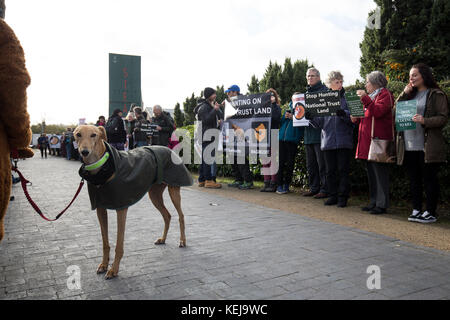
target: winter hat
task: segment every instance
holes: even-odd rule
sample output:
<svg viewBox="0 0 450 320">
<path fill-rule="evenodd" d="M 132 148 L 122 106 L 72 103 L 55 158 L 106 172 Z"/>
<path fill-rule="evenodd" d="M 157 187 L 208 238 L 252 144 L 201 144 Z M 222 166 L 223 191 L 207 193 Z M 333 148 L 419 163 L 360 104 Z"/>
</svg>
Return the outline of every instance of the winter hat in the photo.
<svg viewBox="0 0 450 320">
<path fill-rule="evenodd" d="M 208 87 L 204 89 L 204 95 L 205 99 L 209 99 L 212 95 L 216 93 L 216 91 L 212 88 Z"/>
</svg>

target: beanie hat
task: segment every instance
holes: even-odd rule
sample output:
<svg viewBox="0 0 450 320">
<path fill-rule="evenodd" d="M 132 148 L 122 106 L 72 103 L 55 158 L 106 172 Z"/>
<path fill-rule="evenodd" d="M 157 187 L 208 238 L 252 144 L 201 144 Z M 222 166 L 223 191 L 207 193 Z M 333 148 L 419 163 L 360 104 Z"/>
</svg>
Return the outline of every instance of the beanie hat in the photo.
<svg viewBox="0 0 450 320">
<path fill-rule="evenodd" d="M 205 99 L 209 99 L 212 95 L 216 93 L 216 91 L 212 88 L 208 87 L 204 89 L 204 95 Z"/>
</svg>

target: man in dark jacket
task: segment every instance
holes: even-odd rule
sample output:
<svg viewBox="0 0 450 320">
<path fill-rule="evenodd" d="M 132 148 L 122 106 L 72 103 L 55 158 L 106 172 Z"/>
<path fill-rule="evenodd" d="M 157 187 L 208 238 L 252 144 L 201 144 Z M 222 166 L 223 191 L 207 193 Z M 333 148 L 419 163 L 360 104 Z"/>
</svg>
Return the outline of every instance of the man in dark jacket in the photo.
<svg viewBox="0 0 450 320">
<path fill-rule="evenodd" d="M 199 178 L 199 186 L 203 186 L 206 188 L 222 188 L 221 184 L 217 183 L 212 180 L 211 167 L 213 161 L 207 161 L 205 151 L 208 146 L 213 143 L 215 146 L 208 158 L 215 158 L 215 149 L 217 148 L 218 142 L 213 139 L 213 141 L 204 141 L 204 135 L 207 130 L 212 129 L 217 129 L 217 124 L 219 119 L 223 118 L 222 112 L 219 104 L 215 100 L 217 96 L 216 92 L 214 89 L 207 87 L 204 91 L 204 99 L 199 100 L 199 104 L 196 108 L 198 121 L 201 121 L 202 127 L 202 158 L 201 171 Z"/>
<path fill-rule="evenodd" d="M 328 194 L 326 186 L 326 172 L 324 156 L 321 148 L 321 129 L 311 126 L 305 127 L 304 136 L 304 141 L 306 153 L 307 163 L 308 179 L 310 191 L 303 195 L 309 197 L 314 196 L 314 198 L 319 199 L 327 198 Z M 307 93 L 326 91 L 329 89 L 320 81 L 320 72 L 314 68 L 310 68 L 307 72 Z"/>
<path fill-rule="evenodd" d="M 169 139 L 174 128 L 172 121 L 169 118 L 163 111 L 161 106 L 155 105 L 153 108 L 153 112 L 154 116 L 152 119 L 152 124 L 157 125 L 156 129 L 158 130 L 158 135 L 152 137 L 152 145 L 166 146 L 167 147 L 169 143 Z"/>
<path fill-rule="evenodd" d="M 115 109 L 110 117 L 107 122 L 105 128 L 107 133 L 107 137 L 108 143 L 114 147 L 118 150 L 124 150 L 125 145 L 126 141 L 126 132 L 123 119 L 122 118 L 123 112 L 119 109 Z"/>
</svg>

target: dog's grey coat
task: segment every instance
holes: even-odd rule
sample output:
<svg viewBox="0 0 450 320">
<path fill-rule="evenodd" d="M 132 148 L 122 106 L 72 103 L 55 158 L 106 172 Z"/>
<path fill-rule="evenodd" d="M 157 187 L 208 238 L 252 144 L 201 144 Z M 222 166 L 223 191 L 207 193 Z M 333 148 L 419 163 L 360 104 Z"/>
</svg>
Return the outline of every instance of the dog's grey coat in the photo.
<svg viewBox="0 0 450 320">
<path fill-rule="evenodd" d="M 189 172 L 181 160 L 173 151 L 166 147 L 154 146 L 137 148 L 127 152 L 117 150 L 105 142 L 106 147 L 114 164 L 115 172 L 113 179 L 102 185 L 98 186 L 88 182 L 88 189 L 92 210 L 99 208 L 121 210 L 129 207 L 138 202 L 150 189 L 153 184 L 166 184 L 169 186 L 192 186 L 193 180 Z M 80 175 L 86 178 L 86 173 L 83 166 L 80 170 Z M 176 158 L 176 163 L 172 160 Z"/>
</svg>

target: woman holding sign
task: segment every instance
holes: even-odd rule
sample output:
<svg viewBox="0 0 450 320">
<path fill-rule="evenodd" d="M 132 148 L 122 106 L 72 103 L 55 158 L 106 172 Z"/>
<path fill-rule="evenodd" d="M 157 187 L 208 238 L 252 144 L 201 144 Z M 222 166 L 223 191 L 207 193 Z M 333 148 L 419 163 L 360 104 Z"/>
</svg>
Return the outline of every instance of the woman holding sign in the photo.
<svg viewBox="0 0 450 320">
<path fill-rule="evenodd" d="M 356 153 L 356 159 L 367 160 L 367 168 L 370 197 L 370 204 L 361 210 L 368 211 L 372 214 L 381 214 L 386 213 L 389 203 L 389 168 L 387 163 L 368 161 L 369 157 L 369 149 L 373 138 L 383 140 L 394 140 L 393 127 L 393 118 L 392 111 L 394 100 L 391 92 L 386 88 L 388 81 L 382 72 L 378 71 L 374 71 L 366 76 L 366 90 L 358 90 L 357 94 L 360 98 L 364 106 L 364 118 L 357 118 L 351 117 L 353 123 L 359 123 L 358 142 Z"/>
<path fill-rule="evenodd" d="M 439 194 L 439 188 L 438 173 L 440 165 L 446 161 L 446 143 L 442 131 L 448 120 L 448 98 L 435 82 L 431 69 L 427 65 L 420 63 L 412 67 L 410 71 L 410 82 L 396 101 L 416 101 L 416 113 L 411 119 L 416 125 L 414 129 L 397 132 L 397 163 L 400 165 L 404 164 L 410 178 L 410 190 L 412 199 L 413 211 L 408 220 L 412 222 L 427 223 L 437 222 L 436 212 Z M 426 199 L 426 211 L 422 213 L 422 204 L 423 186 L 425 187 Z"/>
</svg>

